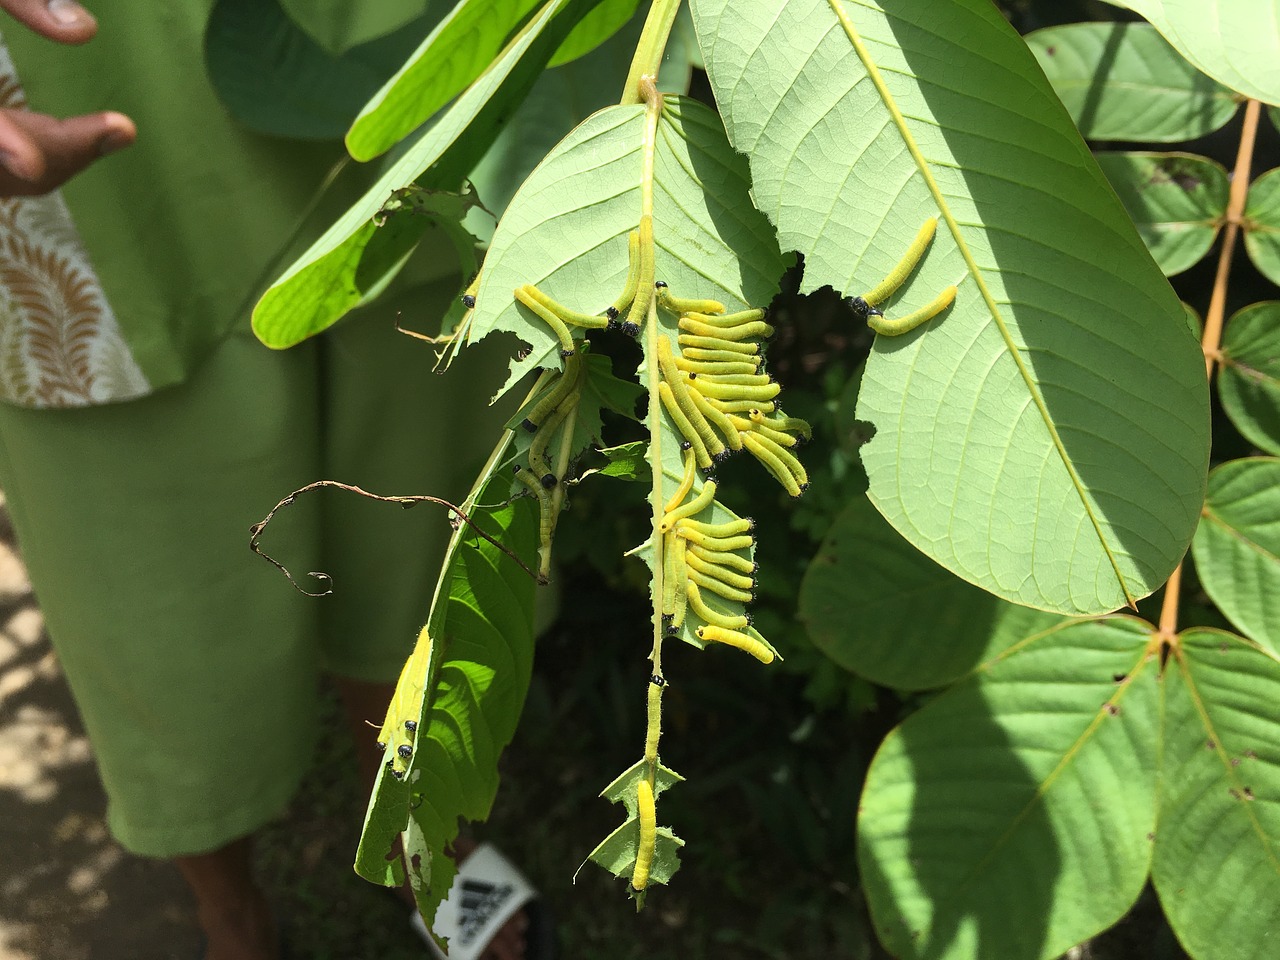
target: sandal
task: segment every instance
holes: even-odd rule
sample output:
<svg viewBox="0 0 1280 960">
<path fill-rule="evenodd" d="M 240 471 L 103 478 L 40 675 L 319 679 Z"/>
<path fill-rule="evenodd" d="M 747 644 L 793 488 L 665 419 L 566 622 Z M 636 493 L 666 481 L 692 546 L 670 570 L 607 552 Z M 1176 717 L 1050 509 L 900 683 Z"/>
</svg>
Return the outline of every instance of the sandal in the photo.
<svg viewBox="0 0 1280 960">
<path fill-rule="evenodd" d="M 439 960 L 478 960 L 502 926 L 523 907 L 529 922 L 525 934 L 525 960 L 552 960 L 556 956 L 554 926 L 549 910 L 532 885 L 506 857 L 490 844 L 481 842 L 459 865 L 449 893 L 438 909 L 434 925 L 436 934 L 448 940 L 448 955 L 441 951 L 418 912 L 414 909 L 410 919 L 411 925 Z"/>
</svg>

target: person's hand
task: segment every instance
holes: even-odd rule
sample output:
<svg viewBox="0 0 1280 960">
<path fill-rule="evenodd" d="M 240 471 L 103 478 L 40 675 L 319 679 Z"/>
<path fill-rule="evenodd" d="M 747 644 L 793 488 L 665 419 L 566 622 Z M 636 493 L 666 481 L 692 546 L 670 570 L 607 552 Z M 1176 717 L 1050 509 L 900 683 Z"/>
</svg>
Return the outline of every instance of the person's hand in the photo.
<svg viewBox="0 0 1280 960">
<path fill-rule="evenodd" d="M 117 112 L 103 112 L 62 119 L 15 109 L 2 109 L 0 113 L 0 197 L 43 194 L 53 190 L 100 158 L 133 144 L 137 129 L 129 118 Z M 68 44 L 84 44 L 94 36 L 97 26 L 95 19 L 73 0 L 0 0 L 0 7 L 37 33 L 53 41 Z"/>
</svg>

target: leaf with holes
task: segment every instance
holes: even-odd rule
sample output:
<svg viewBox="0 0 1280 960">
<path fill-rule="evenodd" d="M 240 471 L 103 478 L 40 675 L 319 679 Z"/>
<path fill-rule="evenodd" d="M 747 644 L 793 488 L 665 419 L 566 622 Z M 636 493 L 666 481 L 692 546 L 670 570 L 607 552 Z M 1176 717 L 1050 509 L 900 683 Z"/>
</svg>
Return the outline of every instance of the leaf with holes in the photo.
<svg viewBox="0 0 1280 960">
<path fill-rule="evenodd" d="M 1268 453 L 1280 454 L 1280 302 L 1269 301 L 1246 307 L 1234 315 L 1226 325 L 1218 378 L 1219 394 L 1224 409 L 1238 430 L 1251 442 Z"/>
<path fill-rule="evenodd" d="M 1148 650 L 1152 627 L 1129 617 L 1067 624 L 1021 643 L 946 691 L 890 733 L 871 764 L 858 814 L 859 863 L 877 932 L 890 953 L 902 958 L 1048 960 L 1114 923 L 1134 904 L 1146 880 L 1155 825 L 1156 753 L 1159 701 L 1158 658 Z"/>
<path fill-rule="evenodd" d="M 1168 665 L 1162 709 L 1162 774 L 1159 781 L 1159 814 L 1152 877 L 1164 911 L 1183 946 L 1197 960 L 1270 960 L 1276 953 L 1275 932 L 1280 929 L 1280 721 L 1273 706 L 1280 701 L 1280 664 L 1273 653 L 1223 631 L 1196 629 L 1183 633 Z"/>
<path fill-rule="evenodd" d="M 1209 252 L 1225 217 L 1229 189 L 1227 171 L 1215 161 L 1189 154 L 1173 153 L 1128 152 L 1098 154 L 1097 159 L 1138 229 L 1140 235 L 1163 272 L 1170 277 L 1192 267 Z"/>
<path fill-rule="evenodd" d="M 1035 31 L 1024 38 L 1085 138 L 1096 140 L 1127 140 L 1147 142 L 1180 142 L 1204 136 L 1225 125 L 1238 110 L 1241 97 L 1195 69 L 1148 23 L 1072 23 Z"/>
<path fill-rule="evenodd" d="M 1273 651 L 1280 650 L 1280 521 L 1280 458 L 1250 458 L 1223 463 L 1211 472 L 1204 514 L 1193 544 L 1193 555 L 1202 585 L 1224 614 L 1241 631 Z"/>
<path fill-rule="evenodd" d="M 948 284 L 959 287 L 953 308 L 904 337 L 877 337 L 860 392 L 858 416 L 873 423 L 877 434 L 861 451 L 874 504 L 906 539 L 954 573 L 1008 600 L 1067 614 L 1111 610 L 1154 591 L 1177 565 L 1192 534 L 1203 498 L 1209 446 L 1208 396 L 1199 346 L 1188 333 L 1180 306 L 1022 39 L 987 0 L 877 6 L 838 0 L 692 0 L 709 75 L 732 142 L 750 157 L 755 200 L 778 227 L 780 245 L 805 255 L 805 291 L 828 285 L 846 294 L 862 294 L 891 269 L 927 217 L 939 216 L 938 232 L 917 272 L 884 309 L 891 317 L 928 303 Z"/>
</svg>

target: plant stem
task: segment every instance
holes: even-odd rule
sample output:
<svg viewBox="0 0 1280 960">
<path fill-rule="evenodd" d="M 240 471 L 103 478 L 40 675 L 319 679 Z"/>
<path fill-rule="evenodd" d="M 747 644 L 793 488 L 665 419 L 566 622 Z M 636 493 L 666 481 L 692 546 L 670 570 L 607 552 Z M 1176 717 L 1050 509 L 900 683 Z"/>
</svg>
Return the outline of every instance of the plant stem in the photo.
<svg viewBox="0 0 1280 960">
<path fill-rule="evenodd" d="M 1258 100 L 1249 100 L 1246 105 L 1239 146 L 1231 183 L 1222 242 L 1209 306 L 1206 313 L 1201 343 L 1206 365 L 1206 375 L 1211 381 L 1215 363 L 1219 361 L 1228 283 L 1233 255 L 1246 203 L 1261 107 Z M 1166 643 L 1173 644 L 1177 630 L 1177 617 L 1182 568 L 1180 563 L 1166 583 L 1159 625 L 1159 635 Z"/>
<path fill-rule="evenodd" d="M 625 105 L 641 103 L 643 99 L 639 86 L 640 78 L 646 76 L 657 77 L 671 29 L 683 0 L 653 0 L 651 7 L 642 31 L 625 84 L 620 104 Z"/>
<path fill-rule="evenodd" d="M 1249 100 L 1246 106 L 1238 153 L 1232 176 L 1223 237 L 1210 303 L 1206 315 L 1201 347 L 1206 357 L 1206 372 L 1211 378 L 1215 361 L 1219 356 L 1230 267 L 1245 207 L 1250 180 L 1251 166 L 1259 121 L 1261 105 L 1258 100 Z"/>
</svg>

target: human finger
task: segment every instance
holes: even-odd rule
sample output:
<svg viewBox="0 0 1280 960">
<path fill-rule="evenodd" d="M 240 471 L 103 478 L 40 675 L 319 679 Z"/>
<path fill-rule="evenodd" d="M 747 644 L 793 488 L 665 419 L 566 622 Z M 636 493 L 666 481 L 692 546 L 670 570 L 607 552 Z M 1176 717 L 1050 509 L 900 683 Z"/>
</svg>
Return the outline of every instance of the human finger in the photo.
<svg viewBox="0 0 1280 960">
<path fill-rule="evenodd" d="M 39 195 L 55 189 L 98 159 L 131 145 L 136 137 L 135 124 L 123 114 L 107 112 L 61 119 L 24 111 L 0 110 L 0 196 Z"/>
<path fill-rule="evenodd" d="M 0 6 L 15 18 L 37 33 L 54 41 L 69 44 L 81 44 L 92 38 L 96 32 L 97 24 L 95 18 L 75 0 L 0 0 Z"/>
</svg>

